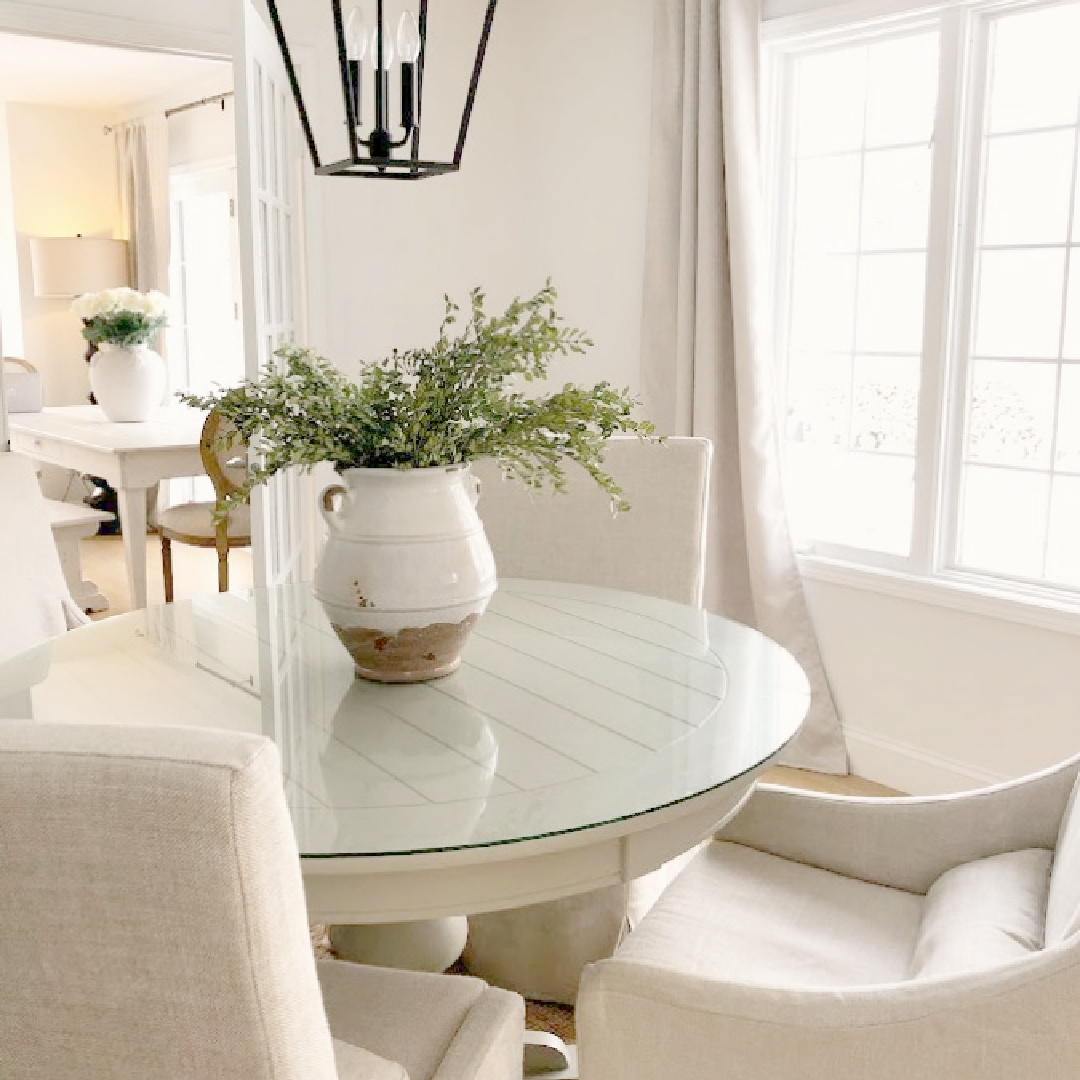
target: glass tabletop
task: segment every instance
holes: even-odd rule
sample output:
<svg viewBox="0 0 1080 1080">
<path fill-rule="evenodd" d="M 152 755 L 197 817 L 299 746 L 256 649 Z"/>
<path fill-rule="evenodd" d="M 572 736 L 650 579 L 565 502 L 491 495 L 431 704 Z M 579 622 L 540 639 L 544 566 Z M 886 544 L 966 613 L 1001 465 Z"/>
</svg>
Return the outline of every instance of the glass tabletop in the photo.
<svg viewBox="0 0 1080 1080">
<path fill-rule="evenodd" d="M 45 722 L 196 725 L 266 734 L 281 750 L 286 792 L 302 856 L 391 855 L 511 843 L 594 827 L 651 812 L 709 791 L 760 765 L 794 736 L 809 706 L 806 676 L 786 650 L 754 630 L 695 608 L 625 592 L 552 582 L 503 580 L 467 646 L 459 672 L 430 682 L 392 686 L 359 680 L 309 586 L 292 586 L 215 595 L 122 615 L 86 626 L 0 665 L 0 687 L 26 675 L 32 686 L 33 718 Z"/>
</svg>

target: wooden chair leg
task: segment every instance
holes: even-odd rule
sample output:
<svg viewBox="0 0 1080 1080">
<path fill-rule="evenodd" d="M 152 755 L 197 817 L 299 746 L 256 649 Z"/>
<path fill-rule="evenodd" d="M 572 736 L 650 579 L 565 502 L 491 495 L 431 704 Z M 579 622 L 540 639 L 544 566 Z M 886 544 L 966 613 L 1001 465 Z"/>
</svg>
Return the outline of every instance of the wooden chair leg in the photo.
<svg viewBox="0 0 1080 1080">
<path fill-rule="evenodd" d="M 173 602 L 174 594 L 173 571 L 172 564 L 171 541 L 169 537 L 161 535 L 161 547 L 163 571 L 165 600 L 168 604 Z"/>
<path fill-rule="evenodd" d="M 228 567 L 228 558 L 229 548 L 227 535 L 222 535 L 223 530 L 219 530 L 216 540 L 216 546 L 218 561 L 218 591 L 223 593 L 228 591 L 229 578 Z"/>
</svg>

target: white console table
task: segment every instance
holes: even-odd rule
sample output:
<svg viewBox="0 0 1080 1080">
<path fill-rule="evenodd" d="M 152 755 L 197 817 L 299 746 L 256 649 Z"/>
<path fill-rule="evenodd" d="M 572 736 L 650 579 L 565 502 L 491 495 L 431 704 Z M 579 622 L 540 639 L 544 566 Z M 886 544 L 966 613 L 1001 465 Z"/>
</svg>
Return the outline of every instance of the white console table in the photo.
<svg viewBox="0 0 1080 1080">
<path fill-rule="evenodd" d="M 19 413 L 8 416 L 11 449 L 42 462 L 102 477 L 117 490 L 132 608 L 145 608 L 147 597 L 146 558 L 146 491 L 162 479 L 197 475 L 203 472 L 198 446 L 205 413 L 180 405 L 161 408 L 153 419 L 145 422 L 115 423 L 106 420 L 98 406 L 50 407 L 39 413 Z"/>
</svg>

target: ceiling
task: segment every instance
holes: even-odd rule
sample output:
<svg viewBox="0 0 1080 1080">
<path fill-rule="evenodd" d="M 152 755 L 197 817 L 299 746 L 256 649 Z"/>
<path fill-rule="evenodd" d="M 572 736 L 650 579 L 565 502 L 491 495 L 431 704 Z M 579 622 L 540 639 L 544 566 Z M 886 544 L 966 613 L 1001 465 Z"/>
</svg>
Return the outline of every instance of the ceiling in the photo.
<svg viewBox="0 0 1080 1080">
<path fill-rule="evenodd" d="M 106 110 L 157 97 L 189 84 L 204 82 L 208 78 L 229 68 L 221 61 L 163 53 L 84 44 L 53 39 L 0 33 L 0 101 Z"/>
</svg>

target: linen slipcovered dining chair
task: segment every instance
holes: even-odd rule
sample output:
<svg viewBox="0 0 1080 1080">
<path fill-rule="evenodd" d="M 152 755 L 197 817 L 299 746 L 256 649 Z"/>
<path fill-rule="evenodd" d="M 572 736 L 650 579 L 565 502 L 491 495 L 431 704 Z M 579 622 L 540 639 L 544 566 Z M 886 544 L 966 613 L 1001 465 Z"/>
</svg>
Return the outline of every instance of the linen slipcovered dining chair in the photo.
<svg viewBox="0 0 1080 1080">
<path fill-rule="evenodd" d="M 219 592 L 227 592 L 229 583 L 228 555 L 231 548 L 251 546 L 250 505 L 246 502 L 234 508 L 225 519 L 215 522 L 213 516 L 215 501 L 193 501 L 164 509 L 159 516 L 159 521 L 165 600 L 170 603 L 175 598 L 171 546 L 173 541 L 193 546 L 216 548 Z M 205 420 L 200 439 L 200 454 L 204 468 L 214 487 L 217 501 L 233 495 L 243 483 L 247 474 L 247 451 L 235 426 L 218 411 L 212 410 Z"/>
<path fill-rule="evenodd" d="M 520 1080 L 524 1004 L 518 996 L 470 978 L 399 971 L 314 959 L 308 931 L 298 852 L 285 802 L 277 748 L 269 740 L 253 735 L 189 728 L 58 725 L 0 723 L 0 970 L 0 1075 L 17 1080 Z"/>
<path fill-rule="evenodd" d="M 1014 782 L 948 797 L 876 799 L 846 798 L 760 786 L 741 811 L 675 880 L 614 956 L 585 970 L 576 1018 L 582 1074 L 590 1080 L 713 1080 L 717 1077 L 767 1077 L 771 1080 L 1021 1080 L 1067 1080 L 1080 1075 L 1080 757 Z"/>
<path fill-rule="evenodd" d="M 566 492 L 538 491 L 502 478 L 493 461 L 474 462 L 473 471 L 482 483 L 478 507 L 501 578 L 550 579 L 631 591 L 700 606 L 704 590 L 705 538 L 712 446 L 706 438 L 670 437 L 662 443 L 642 441 L 631 435 L 609 439 L 603 464 L 620 485 L 632 509 L 615 516 L 609 498 L 581 468 L 569 466 Z M 506 911 L 469 917 L 469 936 L 464 957 L 468 971 L 535 999 L 573 1004 L 584 964 L 611 954 L 627 927 L 636 923 L 690 853 L 625 887 L 611 886 L 581 895 Z"/>
<path fill-rule="evenodd" d="M 63 573 L 44 499 L 33 464 L 28 458 L 9 452 L 0 452 L 0 624 L 0 660 L 27 650 L 88 621 L 72 598 Z M 8 677 L 0 687 L 0 715 L 30 716 L 30 688 L 44 673 L 27 670 L 24 677 Z"/>
</svg>

